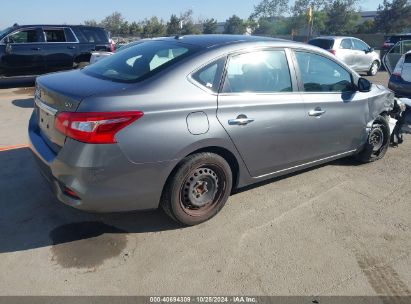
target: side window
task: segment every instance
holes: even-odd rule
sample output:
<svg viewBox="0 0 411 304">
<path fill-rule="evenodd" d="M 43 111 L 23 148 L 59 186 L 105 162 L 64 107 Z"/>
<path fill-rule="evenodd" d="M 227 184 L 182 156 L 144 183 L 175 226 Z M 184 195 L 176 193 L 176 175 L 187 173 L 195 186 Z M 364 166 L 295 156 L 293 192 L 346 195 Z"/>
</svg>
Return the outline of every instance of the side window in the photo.
<svg viewBox="0 0 411 304">
<path fill-rule="evenodd" d="M 350 39 L 343 39 L 341 43 L 341 44 L 340 48 L 343 49 L 352 49 L 352 40 Z"/>
<path fill-rule="evenodd" d="M 64 29 L 64 30 L 67 42 L 77 42 L 76 38 L 74 34 L 71 29 L 67 28 Z"/>
<path fill-rule="evenodd" d="M 335 62 L 325 57 L 315 54 L 306 52 L 296 51 L 296 57 L 300 71 L 301 79 L 303 83 L 305 92 L 344 92 L 353 90 L 352 83 L 351 74 L 341 66 Z"/>
<path fill-rule="evenodd" d="M 357 39 L 353 39 L 353 43 L 355 51 L 356 50 L 365 51 L 369 50 L 368 44 L 367 46 L 364 42 L 363 42 Z"/>
<path fill-rule="evenodd" d="M 28 30 L 22 30 L 14 33 L 8 36 L 9 42 L 12 43 L 18 44 L 25 43 L 35 43 L 39 41 L 38 37 L 39 39 L 38 33 L 36 29 L 32 29 Z"/>
<path fill-rule="evenodd" d="M 82 28 L 81 31 L 84 36 L 89 43 L 108 43 L 108 37 L 104 30 L 99 29 L 87 28 Z"/>
<path fill-rule="evenodd" d="M 225 58 L 222 58 L 209 64 L 196 72 L 192 75 L 193 80 L 194 79 L 202 85 L 206 87 L 214 92 L 218 92 L 219 87 L 221 79 L 222 72 L 224 68 L 225 60 Z"/>
<path fill-rule="evenodd" d="M 261 93 L 292 92 L 292 86 L 290 73 L 286 56 L 284 51 L 276 50 L 271 51 L 258 51 L 232 56 L 228 63 L 226 76 L 224 82 L 223 93 L 230 93 L 253 92 Z"/>
<path fill-rule="evenodd" d="M 66 38 L 65 34 L 64 29 L 44 29 L 45 36 L 46 38 L 46 42 L 58 43 L 59 42 L 66 42 Z"/>
</svg>

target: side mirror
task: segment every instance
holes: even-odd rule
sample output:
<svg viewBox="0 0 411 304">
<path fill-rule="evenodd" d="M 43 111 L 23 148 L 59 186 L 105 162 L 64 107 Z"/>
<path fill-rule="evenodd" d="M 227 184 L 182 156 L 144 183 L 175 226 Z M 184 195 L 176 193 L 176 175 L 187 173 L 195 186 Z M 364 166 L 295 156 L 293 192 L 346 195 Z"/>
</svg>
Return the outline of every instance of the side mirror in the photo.
<svg viewBox="0 0 411 304">
<path fill-rule="evenodd" d="M 365 50 L 365 53 L 369 53 L 374 52 L 375 49 L 371 47 L 367 50 Z"/>
<path fill-rule="evenodd" d="M 371 82 L 366 79 L 361 77 L 358 81 L 358 85 L 357 86 L 359 91 L 362 92 L 370 92 L 371 90 L 371 86 L 372 86 Z"/>
</svg>

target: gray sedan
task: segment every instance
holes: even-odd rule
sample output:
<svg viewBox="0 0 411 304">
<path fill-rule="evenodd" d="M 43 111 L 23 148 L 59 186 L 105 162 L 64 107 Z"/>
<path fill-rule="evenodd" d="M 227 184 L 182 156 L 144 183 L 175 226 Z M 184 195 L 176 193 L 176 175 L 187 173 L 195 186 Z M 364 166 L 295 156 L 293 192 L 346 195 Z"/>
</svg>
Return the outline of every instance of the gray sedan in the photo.
<svg viewBox="0 0 411 304">
<path fill-rule="evenodd" d="M 155 209 L 160 206 L 175 220 L 185 225 L 195 225 L 210 219 L 222 209 L 232 190 L 344 157 L 355 156 L 360 162 L 369 162 L 383 158 L 389 143 L 389 128 L 386 115 L 393 108 L 393 93 L 381 86 L 374 85 L 362 78 L 330 53 L 305 44 L 259 37 L 209 35 L 166 38 L 144 42 L 80 70 L 47 75 L 37 78 L 34 111 L 29 124 L 29 135 L 32 150 L 42 172 L 60 201 L 73 207 L 88 211 L 109 212 Z"/>
</svg>

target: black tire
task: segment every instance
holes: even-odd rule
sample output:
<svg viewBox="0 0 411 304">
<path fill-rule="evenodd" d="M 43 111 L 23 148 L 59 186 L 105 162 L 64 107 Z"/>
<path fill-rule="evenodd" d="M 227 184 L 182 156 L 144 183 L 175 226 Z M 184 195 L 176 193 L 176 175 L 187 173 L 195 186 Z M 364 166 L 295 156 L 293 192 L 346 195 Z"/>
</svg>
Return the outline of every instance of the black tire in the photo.
<svg viewBox="0 0 411 304">
<path fill-rule="evenodd" d="M 374 76 L 378 73 L 380 66 L 379 62 L 377 60 L 373 62 L 368 72 L 367 73 L 368 76 Z"/>
<path fill-rule="evenodd" d="M 383 158 L 385 155 L 388 149 L 390 141 L 390 129 L 387 117 L 383 116 L 378 116 L 374 122 L 366 143 L 363 149 L 360 153 L 355 156 L 357 160 L 363 163 L 369 163 Z"/>
<path fill-rule="evenodd" d="M 232 174 L 230 166 L 225 159 L 218 155 L 206 152 L 191 155 L 186 157 L 168 180 L 162 194 L 161 205 L 166 214 L 176 221 L 184 225 L 189 226 L 197 225 L 210 219 L 216 215 L 224 206 L 231 192 L 232 186 Z"/>
</svg>

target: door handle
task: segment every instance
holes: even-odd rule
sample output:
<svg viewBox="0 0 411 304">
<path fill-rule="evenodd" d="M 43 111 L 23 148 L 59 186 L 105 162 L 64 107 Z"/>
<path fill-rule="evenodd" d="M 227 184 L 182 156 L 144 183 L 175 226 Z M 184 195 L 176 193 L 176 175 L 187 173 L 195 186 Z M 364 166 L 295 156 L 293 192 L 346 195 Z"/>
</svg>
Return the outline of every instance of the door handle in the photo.
<svg viewBox="0 0 411 304">
<path fill-rule="evenodd" d="M 38 48 L 33 47 L 32 49 L 31 47 L 31 50 L 35 51 L 39 51 L 42 49 L 40 48 L 36 47 Z"/>
<path fill-rule="evenodd" d="M 240 115 L 235 119 L 231 119 L 228 121 L 229 125 L 237 125 L 242 126 L 246 125 L 255 121 L 254 119 L 250 118 L 249 118 L 245 115 Z"/>
<path fill-rule="evenodd" d="M 76 47 L 74 46 L 67 46 L 68 49 L 76 49 Z"/>
<path fill-rule="evenodd" d="M 322 108 L 315 108 L 315 109 L 308 112 L 309 116 L 314 117 L 319 117 L 324 114 L 326 113 L 326 111 L 321 109 Z"/>
</svg>

